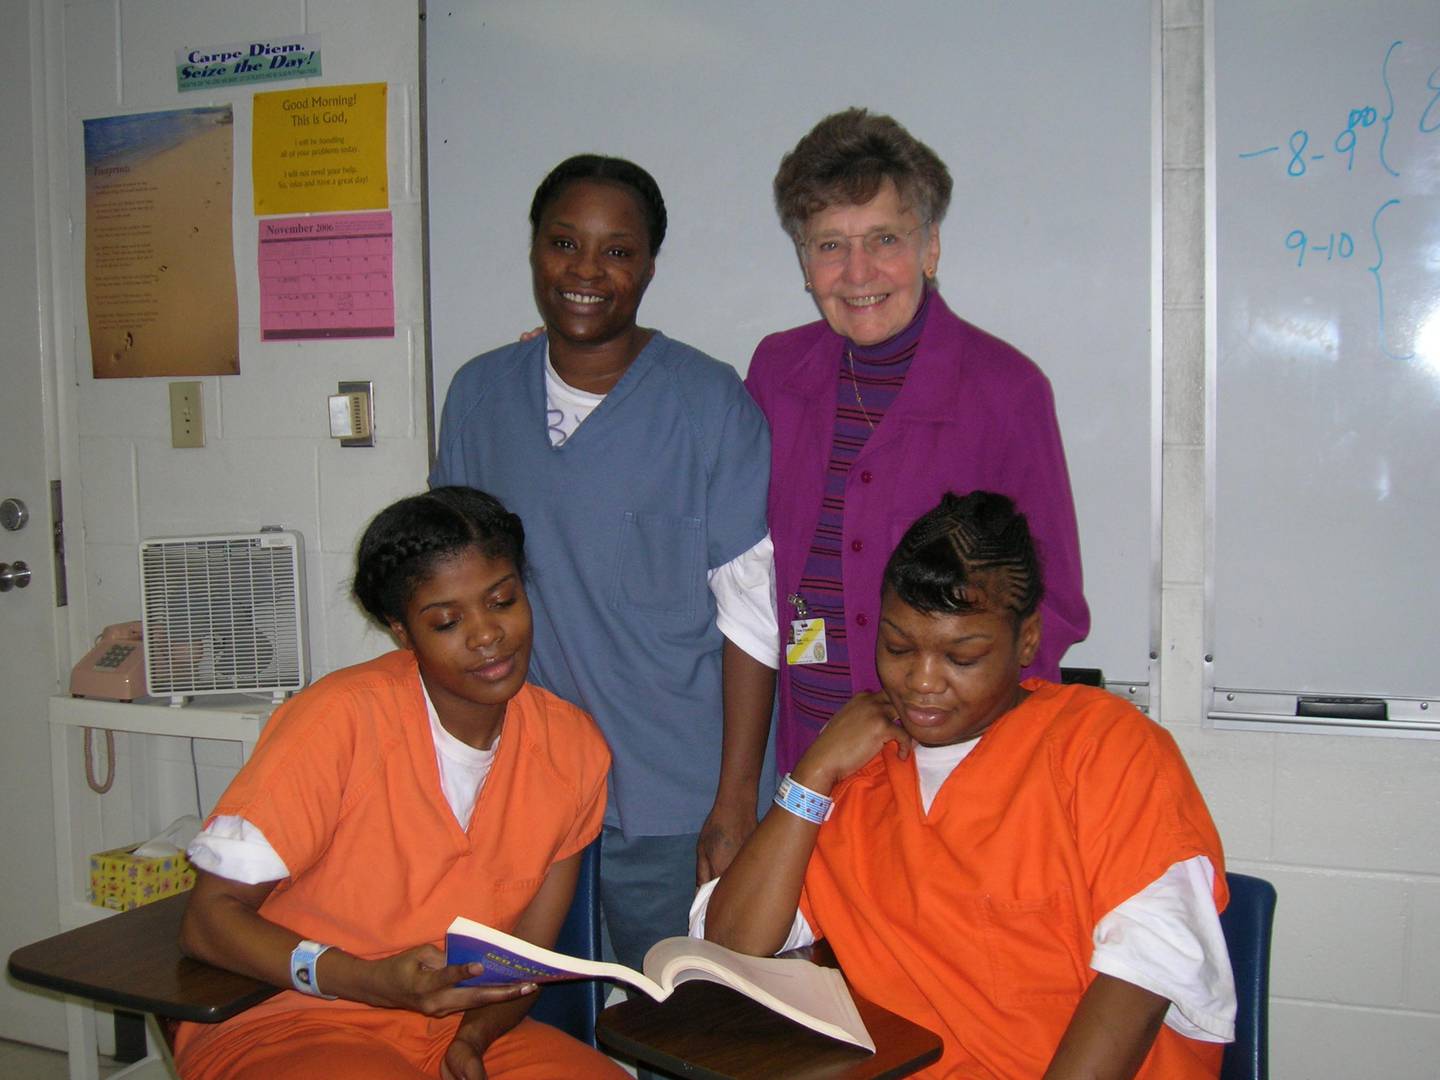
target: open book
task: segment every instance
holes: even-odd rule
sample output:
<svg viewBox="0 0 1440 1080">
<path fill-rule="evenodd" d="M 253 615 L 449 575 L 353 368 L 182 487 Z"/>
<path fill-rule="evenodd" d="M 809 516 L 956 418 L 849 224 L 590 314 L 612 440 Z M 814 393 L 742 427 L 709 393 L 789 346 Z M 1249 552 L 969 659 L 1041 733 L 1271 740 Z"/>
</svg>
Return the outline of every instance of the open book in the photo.
<svg viewBox="0 0 1440 1080">
<path fill-rule="evenodd" d="M 486 971 L 460 985 L 510 984 L 520 982 L 544 983 L 589 978 L 610 979 L 642 991 L 658 1002 L 667 999 L 679 984 L 696 979 L 726 985 L 785 1017 L 822 1034 L 875 1052 L 875 1046 L 859 1015 L 841 973 L 799 958 L 761 958 L 741 954 L 711 942 L 685 937 L 669 937 L 658 942 L 645 954 L 643 974 L 622 964 L 582 959 L 548 950 L 469 919 L 458 916 L 448 928 L 446 943 L 447 963 L 483 962 Z"/>
</svg>

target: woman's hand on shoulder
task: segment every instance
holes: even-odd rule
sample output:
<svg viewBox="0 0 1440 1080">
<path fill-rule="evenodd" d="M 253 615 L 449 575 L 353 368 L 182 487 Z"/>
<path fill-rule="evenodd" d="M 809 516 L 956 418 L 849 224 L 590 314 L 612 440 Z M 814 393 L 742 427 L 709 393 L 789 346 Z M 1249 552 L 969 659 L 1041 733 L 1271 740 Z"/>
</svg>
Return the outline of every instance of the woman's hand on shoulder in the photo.
<svg viewBox="0 0 1440 1080">
<path fill-rule="evenodd" d="M 364 982 L 368 991 L 361 999 L 372 1005 L 407 1009 L 431 1017 L 441 1017 L 486 1005 L 512 1000 L 533 994 L 537 988 L 530 983 L 495 986 L 461 987 L 457 983 L 483 972 L 483 965 L 478 963 L 447 965 L 442 951 L 427 943 L 376 961 L 362 961 L 368 968 Z"/>
<path fill-rule="evenodd" d="M 792 775 L 796 781 L 822 794 L 828 795 L 833 785 L 860 769 L 878 753 L 888 740 L 897 742 L 902 759 L 908 755 L 914 742 L 896 722 L 896 714 L 888 699 L 882 692 L 857 694 L 833 716 L 793 770 Z"/>
</svg>

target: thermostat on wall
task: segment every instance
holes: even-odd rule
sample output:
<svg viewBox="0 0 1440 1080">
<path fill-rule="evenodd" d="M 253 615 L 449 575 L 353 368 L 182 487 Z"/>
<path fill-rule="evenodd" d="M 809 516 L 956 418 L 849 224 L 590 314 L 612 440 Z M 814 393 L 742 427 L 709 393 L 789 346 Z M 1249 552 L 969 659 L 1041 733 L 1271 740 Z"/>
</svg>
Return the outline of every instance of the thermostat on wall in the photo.
<svg viewBox="0 0 1440 1080">
<path fill-rule="evenodd" d="M 374 446 L 373 399 L 371 381 L 351 381 L 339 383 L 339 393 L 328 397 L 330 436 L 340 440 L 342 446 Z"/>
</svg>

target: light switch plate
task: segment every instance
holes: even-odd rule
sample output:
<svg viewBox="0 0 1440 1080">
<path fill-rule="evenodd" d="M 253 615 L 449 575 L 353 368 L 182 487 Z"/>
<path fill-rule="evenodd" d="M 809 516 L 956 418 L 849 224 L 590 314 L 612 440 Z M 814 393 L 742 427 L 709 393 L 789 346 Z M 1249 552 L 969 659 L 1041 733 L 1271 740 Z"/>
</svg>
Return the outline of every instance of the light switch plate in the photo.
<svg viewBox="0 0 1440 1080">
<path fill-rule="evenodd" d="M 169 387 L 172 448 L 201 448 L 205 445 L 201 387 L 201 382 L 170 382 Z"/>
</svg>

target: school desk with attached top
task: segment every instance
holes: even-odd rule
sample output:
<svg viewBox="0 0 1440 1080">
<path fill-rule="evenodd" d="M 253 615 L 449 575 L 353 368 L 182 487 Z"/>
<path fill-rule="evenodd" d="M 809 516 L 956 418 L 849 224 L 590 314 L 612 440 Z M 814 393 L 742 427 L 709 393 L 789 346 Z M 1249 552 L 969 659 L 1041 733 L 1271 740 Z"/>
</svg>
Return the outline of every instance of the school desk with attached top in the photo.
<svg viewBox="0 0 1440 1080">
<path fill-rule="evenodd" d="M 223 1021 L 278 993 L 277 987 L 184 956 L 179 948 L 179 928 L 190 894 L 182 893 L 25 946 L 11 954 L 8 971 L 18 981 L 162 1020 L 213 1023 Z M 93 1057 L 87 1061 L 71 1060 L 72 1076 L 96 1075 Z M 119 1075 L 149 1076 L 164 1075 L 164 1070 L 139 1072 L 145 1064 Z M 164 1055 L 157 1037 L 154 1052 Z"/>
<path fill-rule="evenodd" d="M 84 925 L 16 950 L 9 959 L 9 972 L 16 980 L 80 999 L 146 1015 L 151 1036 L 151 1057 L 111 1077 L 128 1076 L 138 1080 L 170 1076 L 167 1035 L 158 1021 L 222 1022 L 279 992 L 275 986 L 186 957 L 180 950 L 179 932 L 189 894 L 183 893 Z M 599 840 L 584 848 L 575 894 L 554 946 L 561 951 L 592 960 L 600 957 Z M 550 988 L 541 995 L 530 1015 L 593 1045 L 593 1032 L 604 989 L 603 983 L 581 982 Z M 71 1080 L 98 1080 L 92 1035 L 89 1039 L 71 1041 Z"/>
</svg>

